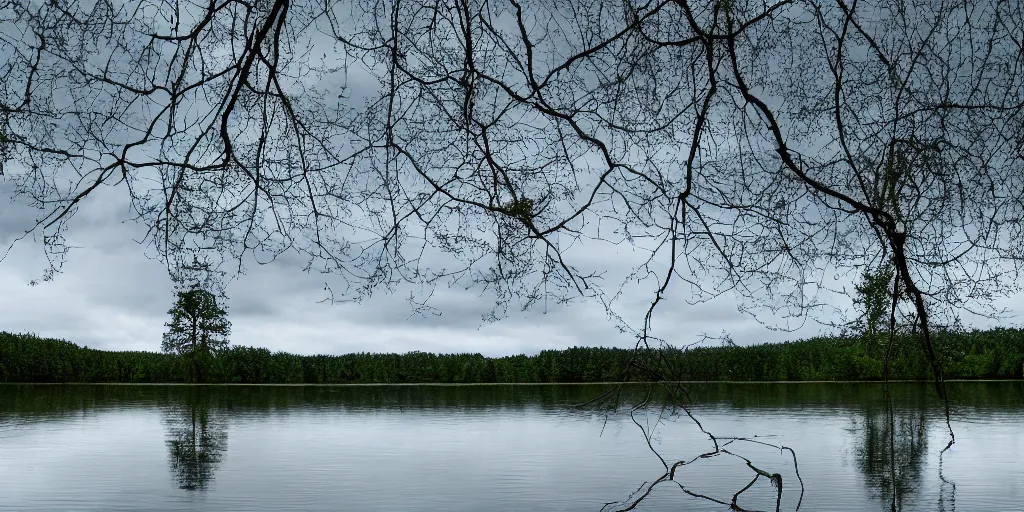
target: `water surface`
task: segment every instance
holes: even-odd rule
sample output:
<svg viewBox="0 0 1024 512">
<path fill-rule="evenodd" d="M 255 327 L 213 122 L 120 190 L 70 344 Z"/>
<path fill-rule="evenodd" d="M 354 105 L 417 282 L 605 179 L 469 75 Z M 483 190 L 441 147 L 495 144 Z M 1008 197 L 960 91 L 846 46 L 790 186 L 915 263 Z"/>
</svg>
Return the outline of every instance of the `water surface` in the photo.
<svg viewBox="0 0 1024 512">
<path fill-rule="evenodd" d="M 654 391 L 646 407 L 631 411 L 648 397 L 646 386 L 630 386 L 594 406 L 573 406 L 601 395 L 609 386 L 363 386 L 347 387 L 0 385 L 0 511 L 278 511 L 282 510 L 477 511 L 599 511 L 608 503 L 628 504 L 650 490 L 635 510 L 729 510 L 727 503 L 756 476 L 744 459 L 782 481 L 781 497 L 771 478 L 760 477 L 736 499 L 746 509 L 780 510 L 928 510 L 999 511 L 1024 510 L 1024 383 L 1008 383 L 950 383 L 955 445 L 939 458 L 949 439 L 941 405 L 929 385 L 893 384 L 887 394 L 879 384 L 713 384 L 689 386 L 693 414 L 728 453 L 698 458 L 713 451 L 713 443 L 683 411 L 663 408 L 665 397 Z M 665 473 L 665 463 L 697 459 L 675 471 L 675 480 L 648 487 Z"/>
</svg>

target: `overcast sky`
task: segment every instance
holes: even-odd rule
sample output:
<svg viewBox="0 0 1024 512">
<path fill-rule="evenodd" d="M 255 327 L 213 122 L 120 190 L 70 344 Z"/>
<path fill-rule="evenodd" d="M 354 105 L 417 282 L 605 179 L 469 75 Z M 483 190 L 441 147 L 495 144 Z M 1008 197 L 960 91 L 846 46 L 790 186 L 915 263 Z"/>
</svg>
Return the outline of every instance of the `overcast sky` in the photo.
<svg viewBox="0 0 1024 512">
<path fill-rule="evenodd" d="M 514 311 L 494 324 L 482 320 L 493 308 L 493 297 L 482 297 L 477 290 L 438 288 L 429 302 L 435 311 L 415 314 L 405 291 L 379 293 L 360 303 L 327 304 L 324 286 L 331 276 L 303 273 L 304 261 L 292 255 L 265 266 L 248 264 L 248 271 L 227 286 L 233 343 L 305 354 L 359 352 L 477 352 L 487 355 L 506 355 L 577 346 L 634 346 L 635 337 L 619 332 L 600 303 L 584 301 L 525 312 Z M 147 257 L 146 247 L 135 242 L 144 236 L 144 227 L 123 220 L 131 216 L 126 203 L 126 189 L 102 189 L 90 195 L 72 220 L 67 241 L 73 248 L 61 273 L 52 281 L 30 286 L 29 281 L 38 280 L 47 263 L 40 242 L 30 238 L 17 242 L 0 265 L 0 330 L 35 333 L 42 336 L 62 338 L 95 348 L 118 350 L 158 350 L 173 299 L 173 286 L 162 263 Z M 716 336 L 727 332 L 735 342 L 745 344 L 814 335 L 821 327 L 813 323 L 796 333 L 772 331 L 737 310 L 737 304 L 730 295 L 696 306 L 686 305 L 682 286 L 675 286 L 669 300 L 661 304 L 654 322 L 655 333 L 676 344 L 690 344 L 705 334 Z M 10 202 L 12 184 L 0 176 L 0 252 L 29 227 L 39 212 Z M 587 258 L 587 268 L 607 269 L 610 275 L 626 275 L 634 267 L 611 249 L 586 247 L 576 250 L 576 258 Z M 632 290 L 616 302 L 617 313 L 633 327 L 639 327 L 654 290 Z M 357 74 L 348 80 L 347 101 L 356 104 L 379 83 Z"/>
<path fill-rule="evenodd" d="M 635 339 L 618 331 L 599 303 L 585 302 L 523 313 L 515 312 L 493 324 L 481 320 L 493 304 L 476 291 L 438 288 L 430 303 L 437 311 L 415 314 L 404 293 L 380 293 L 361 303 L 325 304 L 325 275 L 302 273 L 302 262 L 283 259 L 266 266 L 251 265 L 247 273 L 230 282 L 227 291 L 234 343 L 305 354 L 359 352 L 477 352 L 495 356 L 580 346 L 631 346 Z M 67 240 L 73 248 L 62 271 L 53 281 L 30 286 L 46 266 L 40 243 L 28 238 L 16 243 L 0 266 L 0 330 L 37 333 L 41 336 L 63 338 L 88 347 L 117 350 L 158 350 L 174 291 L 164 265 L 147 257 L 145 247 L 135 242 L 144 234 L 139 225 L 124 221 L 128 211 L 118 207 L 123 191 L 114 189 L 93 197 L 75 217 Z M 715 336 L 727 331 L 737 343 L 745 344 L 812 335 L 821 328 L 813 322 L 795 333 L 772 331 L 737 311 L 736 303 L 728 296 L 692 307 L 681 300 L 671 300 L 661 305 L 655 327 L 677 344 L 693 343 L 702 332 Z M 10 201 L 10 185 L 2 184 L 0 236 L 4 249 L 31 224 L 35 211 Z M 624 297 L 619 312 L 632 324 L 639 325 L 648 297 Z M 593 255 L 607 260 L 608 267 L 622 266 L 618 254 Z"/>
<path fill-rule="evenodd" d="M 267 266 L 255 265 L 228 285 L 230 318 L 233 323 L 232 343 L 306 354 L 360 352 L 475 352 L 496 356 L 580 346 L 632 346 L 634 338 L 617 330 L 599 303 L 583 302 L 544 311 L 516 312 L 493 324 L 481 320 L 493 305 L 475 291 L 439 288 L 430 302 L 437 312 L 416 314 L 402 293 L 378 294 L 361 303 L 323 304 L 325 275 L 302 273 L 302 263 L 285 258 Z M 174 289 L 163 264 L 147 257 L 145 247 L 134 242 L 143 235 L 139 225 L 123 221 L 127 211 L 119 206 L 120 191 L 111 189 L 97 196 L 74 218 L 68 240 L 74 247 L 62 272 L 51 282 L 30 286 L 29 281 L 38 279 L 45 264 L 40 244 L 28 238 L 16 243 L 0 267 L 0 330 L 37 333 L 41 336 L 63 338 L 91 348 L 158 351 Z M 677 345 L 695 342 L 703 332 L 714 336 L 726 331 L 739 345 L 811 336 L 824 330 L 813 320 L 793 333 L 771 330 L 738 311 L 734 297 L 726 295 L 706 304 L 689 306 L 677 296 L 661 305 L 655 323 L 656 330 Z M 10 186 L 4 183 L 0 220 L 0 240 L 6 248 L 32 221 L 35 211 L 8 201 Z M 618 310 L 626 320 L 638 326 L 648 299 L 639 295 L 622 299 Z M 1023 310 L 1020 296 L 1000 302 L 1017 314 Z M 609 269 L 621 264 L 621 257 L 611 253 L 593 255 L 607 260 Z"/>
<path fill-rule="evenodd" d="M 360 303 L 324 304 L 326 276 L 301 272 L 305 262 L 287 256 L 267 266 L 249 264 L 247 272 L 229 283 L 227 290 L 234 343 L 299 353 L 396 352 L 477 352 L 494 356 L 579 346 L 633 346 L 635 338 L 618 330 L 600 303 L 590 301 L 513 313 L 497 323 L 483 322 L 494 301 L 472 290 L 438 288 L 431 299 L 432 312 L 415 314 L 404 292 L 380 293 Z M 145 235 L 140 225 L 122 221 L 130 217 L 123 188 L 92 193 L 72 222 L 67 241 L 73 248 L 61 273 L 52 281 L 30 287 L 29 282 L 39 278 L 46 264 L 40 243 L 30 238 L 17 242 L 0 263 L 0 330 L 37 333 L 42 336 L 63 338 L 89 347 L 118 350 L 158 350 L 173 297 L 172 284 L 162 263 L 147 257 L 146 247 L 135 242 Z M 803 326 L 793 331 L 772 330 L 738 310 L 736 298 L 728 294 L 696 307 L 686 304 L 686 289 L 676 284 L 654 319 L 655 334 L 679 346 L 699 340 L 702 334 L 719 335 L 726 332 L 738 345 L 807 337 L 826 331 L 820 324 L 767 317 L 759 319 L 772 326 Z M 0 177 L 0 258 L 12 241 L 30 227 L 37 212 L 8 201 L 12 189 L 6 178 Z M 629 256 L 606 246 L 576 248 L 577 257 L 586 257 L 588 267 L 608 269 L 610 274 L 627 274 L 632 267 Z M 653 290 L 631 289 L 616 304 L 616 312 L 633 327 L 640 327 Z M 996 303 L 1009 311 L 1003 325 L 1017 325 L 1024 310 L 1024 298 L 1017 296 Z M 348 83 L 347 100 L 355 104 L 374 83 L 358 75 Z M 848 297 L 824 297 L 839 309 L 850 311 Z M 836 290 L 851 285 L 826 275 L 823 284 Z M 983 327 L 993 322 L 967 318 L 968 325 Z M 822 320 L 842 320 L 831 315 Z"/>
</svg>

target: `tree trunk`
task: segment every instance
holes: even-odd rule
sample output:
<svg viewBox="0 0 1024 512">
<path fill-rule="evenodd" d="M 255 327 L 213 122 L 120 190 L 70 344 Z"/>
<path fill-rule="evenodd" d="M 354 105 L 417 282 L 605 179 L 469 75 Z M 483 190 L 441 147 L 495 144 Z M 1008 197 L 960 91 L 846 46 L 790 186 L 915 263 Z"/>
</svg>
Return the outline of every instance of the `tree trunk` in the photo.
<svg viewBox="0 0 1024 512">
<path fill-rule="evenodd" d="M 191 355 L 193 375 L 193 383 L 199 383 L 199 371 L 197 355 L 198 321 L 198 317 L 193 315 L 192 319 L 190 343 L 191 345 Z"/>
</svg>

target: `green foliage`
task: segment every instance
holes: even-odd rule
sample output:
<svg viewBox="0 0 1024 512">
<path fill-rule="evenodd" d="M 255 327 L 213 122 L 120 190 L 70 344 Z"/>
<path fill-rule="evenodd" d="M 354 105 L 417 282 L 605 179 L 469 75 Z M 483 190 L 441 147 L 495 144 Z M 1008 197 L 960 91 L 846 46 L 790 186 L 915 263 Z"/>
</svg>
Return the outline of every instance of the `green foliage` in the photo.
<svg viewBox="0 0 1024 512">
<path fill-rule="evenodd" d="M 881 351 L 882 339 L 887 337 L 892 309 L 892 284 L 895 273 L 892 264 L 882 264 L 873 269 L 869 268 L 864 271 L 861 282 L 855 286 L 856 295 L 853 301 L 861 313 L 857 323 L 857 328 L 871 357 L 877 358 Z"/>
<path fill-rule="evenodd" d="M 505 208 L 509 215 L 528 222 L 532 220 L 535 215 L 534 208 L 534 200 L 524 197 L 509 203 Z"/>
<path fill-rule="evenodd" d="M 434 354 L 415 352 L 400 355 L 367 353 L 303 356 L 242 346 L 223 349 L 212 358 L 205 375 L 206 381 L 216 383 L 262 384 L 275 383 L 308 384 L 387 383 L 558 383 L 638 381 L 663 378 L 646 370 L 653 360 L 681 380 L 746 381 L 878 380 L 882 378 L 882 357 L 866 354 L 858 338 L 823 337 L 793 342 L 739 347 L 714 347 L 648 350 L 638 354 L 626 349 L 595 347 L 576 347 L 564 350 L 548 350 L 532 356 L 520 355 L 489 359 L 479 354 Z M 192 361 L 186 355 L 142 352 L 113 352 L 82 348 L 70 342 L 0 332 L 0 382 L 76 382 L 177 383 L 194 381 Z M 1019 379 L 1024 377 L 1024 329 L 996 329 L 987 331 L 936 333 L 934 342 L 948 379 Z M 929 367 L 917 339 L 906 334 L 896 335 L 890 366 L 892 380 L 930 380 Z"/>
<path fill-rule="evenodd" d="M 218 304 L 215 295 L 200 288 L 192 288 L 187 290 L 179 290 L 176 294 L 176 302 L 168 313 L 172 318 L 166 325 L 168 331 L 164 334 L 161 347 L 163 352 L 180 355 L 187 359 L 191 368 L 191 380 L 200 383 L 214 368 L 216 354 L 227 348 L 230 331 L 230 322 L 226 319 L 227 310 Z"/>
</svg>

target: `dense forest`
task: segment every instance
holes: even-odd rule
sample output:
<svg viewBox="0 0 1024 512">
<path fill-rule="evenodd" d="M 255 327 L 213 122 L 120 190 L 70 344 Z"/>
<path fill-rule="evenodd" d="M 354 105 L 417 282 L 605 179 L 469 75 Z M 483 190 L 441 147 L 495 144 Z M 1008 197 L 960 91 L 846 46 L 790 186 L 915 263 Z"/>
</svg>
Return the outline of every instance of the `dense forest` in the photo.
<svg viewBox="0 0 1024 512">
<path fill-rule="evenodd" d="M 653 349 L 637 353 L 629 349 L 586 347 L 543 351 L 538 354 L 491 358 L 476 354 L 433 354 L 418 352 L 402 354 L 357 353 L 337 356 L 325 355 L 303 356 L 238 345 L 219 352 L 211 361 L 205 382 L 262 384 L 427 383 L 560 383 L 638 381 L 669 379 L 723 381 L 881 380 L 886 350 L 879 344 L 855 337 L 821 337 L 806 340 L 741 347 L 725 346 L 682 349 Z M 117 352 L 84 348 L 65 340 L 39 338 L 35 335 L 0 332 L 0 382 L 52 382 L 180 383 L 191 380 L 187 356 L 147 352 Z M 936 344 L 947 379 L 1019 379 L 1024 377 L 1024 328 L 963 332 L 943 332 L 936 335 Z M 898 337 L 890 355 L 890 378 L 898 380 L 931 379 L 928 364 L 915 339 Z M 654 374 L 648 367 L 670 368 L 670 375 Z"/>
</svg>

